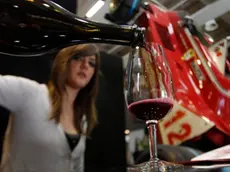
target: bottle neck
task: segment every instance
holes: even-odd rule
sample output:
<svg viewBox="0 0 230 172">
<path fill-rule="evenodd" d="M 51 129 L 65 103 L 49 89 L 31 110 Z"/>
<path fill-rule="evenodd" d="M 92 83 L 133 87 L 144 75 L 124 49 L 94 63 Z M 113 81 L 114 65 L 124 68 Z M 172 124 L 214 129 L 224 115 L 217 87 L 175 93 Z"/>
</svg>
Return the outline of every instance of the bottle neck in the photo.
<svg viewBox="0 0 230 172">
<path fill-rule="evenodd" d="M 86 22 L 82 22 L 82 19 L 78 18 L 74 18 L 78 29 L 80 25 L 80 29 L 84 28 L 86 29 L 84 33 L 80 36 L 84 37 L 84 34 L 87 34 L 88 39 L 84 42 L 102 43 L 130 46 L 134 47 L 138 46 L 142 46 L 144 41 L 144 33 L 145 29 L 143 28 L 137 27 L 136 25 L 132 26 L 124 25 L 120 26 L 118 25 L 114 25 L 98 23 L 86 20 L 84 21 Z M 80 41 L 84 41 L 83 37 Z M 81 20 L 80 21 L 80 22 L 77 21 Z"/>
</svg>

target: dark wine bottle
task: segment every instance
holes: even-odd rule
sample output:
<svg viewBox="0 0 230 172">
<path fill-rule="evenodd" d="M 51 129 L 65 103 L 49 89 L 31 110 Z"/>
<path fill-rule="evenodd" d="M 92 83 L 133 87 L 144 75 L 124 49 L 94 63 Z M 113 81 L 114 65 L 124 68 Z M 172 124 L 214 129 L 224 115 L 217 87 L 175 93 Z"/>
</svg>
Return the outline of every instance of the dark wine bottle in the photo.
<svg viewBox="0 0 230 172">
<path fill-rule="evenodd" d="M 129 26 L 125 25 L 121 26 L 98 23 L 80 18 L 53 2 L 46 0 L 0 0 L 0 53 L 9 55 L 20 56 L 34 56 L 39 55 L 71 45 L 90 42 L 97 43 L 106 43 L 131 46 L 143 45 L 144 33 L 144 29 L 136 26 Z"/>
</svg>

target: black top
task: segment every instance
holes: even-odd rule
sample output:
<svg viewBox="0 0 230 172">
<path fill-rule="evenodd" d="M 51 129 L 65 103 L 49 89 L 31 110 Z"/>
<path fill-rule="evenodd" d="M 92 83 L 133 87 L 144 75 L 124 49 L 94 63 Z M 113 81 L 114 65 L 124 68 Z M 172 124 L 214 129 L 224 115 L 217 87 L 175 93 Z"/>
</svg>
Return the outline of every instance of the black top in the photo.
<svg viewBox="0 0 230 172">
<path fill-rule="evenodd" d="M 78 144 L 80 139 L 80 135 L 78 134 L 74 135 L 76 134 L 72 134 L 66 133 L 65 134 L 70 148 L 72 152 L 73 150 L 77 145 Z"/>
</svg>

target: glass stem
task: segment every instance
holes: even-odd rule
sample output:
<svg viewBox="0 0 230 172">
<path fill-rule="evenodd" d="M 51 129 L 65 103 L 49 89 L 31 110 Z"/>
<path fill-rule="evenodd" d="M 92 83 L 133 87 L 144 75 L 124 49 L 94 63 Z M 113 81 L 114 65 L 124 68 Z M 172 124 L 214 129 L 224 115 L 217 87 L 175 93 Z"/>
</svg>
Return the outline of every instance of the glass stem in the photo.
<svg viewBox="0 0 230 172">
<path fill-rule="evenodd" d="M 154 160 L 152 161 L 156 162 L 158 161 L 157 148 L 157 127 L 156 129 L 157 121 L 155 120 L 150 120 L 146 121 L 147 126 L 149 135 L 149 144 L 150 156 L 150 160 Z"/>
</svg>

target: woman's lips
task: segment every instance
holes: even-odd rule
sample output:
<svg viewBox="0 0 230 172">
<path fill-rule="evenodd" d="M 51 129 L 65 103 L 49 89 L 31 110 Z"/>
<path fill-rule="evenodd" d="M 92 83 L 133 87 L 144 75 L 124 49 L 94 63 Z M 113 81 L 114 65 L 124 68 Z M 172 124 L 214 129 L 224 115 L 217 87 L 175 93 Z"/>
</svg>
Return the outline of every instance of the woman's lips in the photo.
<svg viewBox="0 0 230 172">
<path fill-rule="evenodd" d="M 82 72 L 80 72 L 76 74 L 81 77 L 86 78 L 86 74 Z"/>
</svg>

